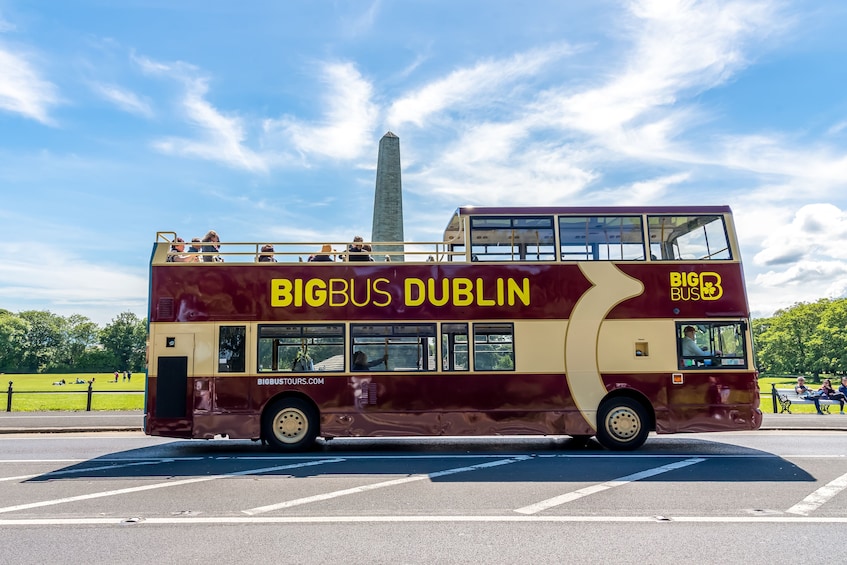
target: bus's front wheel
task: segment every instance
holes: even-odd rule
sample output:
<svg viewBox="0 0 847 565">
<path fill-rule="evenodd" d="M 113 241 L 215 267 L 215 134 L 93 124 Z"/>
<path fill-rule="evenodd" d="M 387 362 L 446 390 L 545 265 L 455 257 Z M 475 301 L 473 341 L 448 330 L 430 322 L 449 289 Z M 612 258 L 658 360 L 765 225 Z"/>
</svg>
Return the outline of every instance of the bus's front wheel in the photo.
<svg viewBox="0 0 847 565">
<path fill-rule="evenodd" d="M 598 422 L 596 438 L 606 448 L 612 450 L 633 450 L 638 448 L 646 441 L 649 431 L 647 414 L 643 405 L 634 399 L 625 397 L 610 398 L 603 402 L 598 409 Z"/>
<path fill-rule="evenodd" d="M 319 425 L 317 412 L 311 404 L 301 398 L 282 398 L 275 401 L 267 407 L 263 415 L 262 424 L 263 437 L 269 444 L 271 448 L 280 451 L 297 451 L 307 449 L 313 445 L 319 430 Z"/>
</svg>

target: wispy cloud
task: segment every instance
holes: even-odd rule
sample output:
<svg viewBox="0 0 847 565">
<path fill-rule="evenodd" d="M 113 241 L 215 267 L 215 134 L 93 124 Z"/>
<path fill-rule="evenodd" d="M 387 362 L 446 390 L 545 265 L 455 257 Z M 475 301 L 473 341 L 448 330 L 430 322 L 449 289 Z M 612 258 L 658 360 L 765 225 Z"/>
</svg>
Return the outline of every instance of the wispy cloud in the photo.
<svg viewBox="0 0 847 565">
<path fill-rule="evenodd" d="M 41 74 L 23 52 L 15 52 L 8 45 L 0 44 L 0 110 L 18 114 L 46 125 L 56 125 L 49 113 L 52 108 L 60 103 L 57 87 L 49 81 L 42 78 Z"/>
<path fill-rule="evenodd" d="M 409 122 L 421 128 L 429 117 L 448 108 L 454 111 L 458 108 L 470 105 L 478 108 L 487 104 L 497 104 L 503 101 L 503 94 L 499 89 L 526 77 L 536 75 L 548 64 L 574 52 L 570 46 L 565 45 L 516 55 L 504 60 L 492 60 L 480 63 L 471 68 L 455 70 L 446 77 L 427 84 L 420 89 L 405 95 L 391 105 L 388 111 L 387 122 L 392 129 Z"/>
<path fill-rule="evenodd" d="M 114 104 L 124 111 L 147 118 L 152 118 L 154 114 L 149 101 L 130 91 L 115 85 L 100 83 L 94 83 L 90 85 L 94 91 L 108 101 Z"/>
<path fill-rule="evenodd" d="M 168 137 L 157 140 L 152 144 L 155 148 L 165 153 L 192 157 L 221 162 L 231 167 L 256 172 L 267 172 L 269 165 L 266 158 L 245 145 L 246 134 L 243 121 L 240 117 L 227 116 L 216 108 L 205 98 L 209 90 L 208 81 L 195 66 L 181 62 L 171 63 L 162 63 L 142 57 L 135 57 L 136 62 L 147 73 L 166 76 L 184 84 L 184 92 L 180 104 L 184 112 L 182 116 L 201 136 L 197 139 L 178 137 Z"/>
<path fill-rule="evenodd" d="M 373 134 L 378 116 L 378 108 L 373 99 L 373 85 L 363 77 L 354 64 L 346 63 L 328 63 L 323 65 L 320 80 L 326 87 L 325 93 L 321 98 L 320 103 L 324 110 L 323 118 L 315 122 L 309 122 L 289 116 L 276 120 L 267 120 L 264 125 L 266 134 L 275 140 L 281 133 L 300 153 L 344 160 L 355 159 L 372 152 Z"/>
</svg>

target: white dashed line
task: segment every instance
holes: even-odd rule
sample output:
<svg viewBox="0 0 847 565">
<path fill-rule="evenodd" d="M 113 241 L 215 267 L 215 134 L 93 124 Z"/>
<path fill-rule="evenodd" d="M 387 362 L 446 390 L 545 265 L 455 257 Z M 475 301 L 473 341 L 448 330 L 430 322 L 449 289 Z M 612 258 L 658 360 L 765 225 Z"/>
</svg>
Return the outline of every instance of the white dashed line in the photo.
<svg viewBox="0 0 847 565">
<path fill-rule="evenodd" d="M 279 503 L 241 511 L 249 516 L 311 503 L 388 487 L 459 473 L 467 472 L 509 464 L 530 459 L 530 456 L 518 456 L 511 459 L 498 460 L 471 466 L 450 469 L 422 475 L 415 475 L 398 479 L 341 490 Z"/>
<path fill-rule="evenodd" d="M 847 474 L 844 474 L 812 493 L 799 503 L 793 506 L 786 511 L 788 513 L 806 516 L 827 502 L 847 487 Z"/>
<path fill-rule="evenodd" d="M 705 458 L 694 458 L 643 471 L 622 477 L 600 484 L 587 487 L 527 506 L 515 510 L 515 512 L 528 515 L 535 514 L 544 510 L 570 502 L 589 495 L 657 475 L 705 461 Z"/>
<path fill-rule="evenodd" d="M 203 482 L 239 476 L 272 472 L 281 470 L 299 468 L 329 463 L 344 462 L 344 458 L 315 461 L 310 461 L 301 463 L 240 471 L 218 475 L 158 483 L 154 484 L 102 492 L 44 501 L 24 504 L 0 508 L 0 513 L 4 513 L 66 503 L 145 491 Z"/>
</svg>

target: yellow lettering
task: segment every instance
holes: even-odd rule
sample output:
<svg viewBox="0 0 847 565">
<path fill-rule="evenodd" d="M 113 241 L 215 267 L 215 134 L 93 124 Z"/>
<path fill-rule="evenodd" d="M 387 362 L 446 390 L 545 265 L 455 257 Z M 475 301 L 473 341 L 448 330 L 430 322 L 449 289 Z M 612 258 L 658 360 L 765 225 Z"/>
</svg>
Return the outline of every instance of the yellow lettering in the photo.
<svg viewBox="0 0 847 565">
<path fill-rule="evenodd" d="M 508 278 L 508 302 L 509 306 L 514 306 L 516 302 L 516 298 L 520 299 L 521 303 L 525 306 L 530 306 L 530 299 L 529 278 L 523 278 L 521 282 L 522 286 L 519 287 L 517 282 L 514 279 Z"/>
<path fill-rule="evenodd" d="M 404 288 L 405 306 L 421 306 L 425 300 L 425 286 L 422 280 L 415 278 L 407 278 L 404 282 Z"/>
<path fill-rule="evenodd" d="M 484 284 L 482 278 L 477 278 L 476 283 L 477 305 L 482 306 L 494 306 L 496 302 L 492 299 L 488 299 L 484 297 Z"/>
<path fill-rule="evenodd" d="M 274 307 L 285 307 L 291 305 L 293 300 L 292 291 L 293 287 L 292 282 L 288 279 L 271 279 L 271 305 Z"/>
<path fill-rule="evenodd" d="M 386 306 L 391 303 L 391 296 L 389 292 L 385 290 L 378 288 L 377 285 L 383 283 L 388 284 L 390 281 L 384 278 L 378 278 L 373 282 L 373 286 L 374 294 L 380 294 L 384 295 L 384 302 L 378 302 L 374 299 L 373 305 L 381 307 Z"/>
<path fill-rule="evenodd" d="M 450 297 L 449 287 L 450 283 L 448 279 L 441 279 L 442 289 L 441 298 L 436 298 L 436 286 L 437 280 L 432 278 L 427 280 L 428 298 L 431 303 L 436 306 L 442 306 L 446 304 Z"/>
<path fill-rule="evenodd" d="M 317 279 L 310 279 L 305 286 L 305 298 L 306 302 L 309 306 L 316 307 L 322 306 L 327 300 L 326 284 L 324 281 Z"/>
<path fill-rule="evenodd" d="M 473 295 L 471 291 L 473 287 L 473 284 L 471 280 L 466 278 L 456 278 L 452 280 L 453 294 L 453 306 L 470 306 L 473 302 Z"/>
<path fill-rule="evenodd" d="M 682 280 L 681 273 L 675 272 L 670 272 L 670 287 L 679 287 L 683 284 Z"/>
<path fill-rule="evenodd" d="M 348 282 L 344 279 L 329 279 L 329 305 L 332 307 L 337 307 L 344 306 L 349 302 L 348 289 Z M 340 300 L 336 302 L 336 296 L 340 296 Z M 340 290 L 335 288 L 340 285 Z"/>
</svg>

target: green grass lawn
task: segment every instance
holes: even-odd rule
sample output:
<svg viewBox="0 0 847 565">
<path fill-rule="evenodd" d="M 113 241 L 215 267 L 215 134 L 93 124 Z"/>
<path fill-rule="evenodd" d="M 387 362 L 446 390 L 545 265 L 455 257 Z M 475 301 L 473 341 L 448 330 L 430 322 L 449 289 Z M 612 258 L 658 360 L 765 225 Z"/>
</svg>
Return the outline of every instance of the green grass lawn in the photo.
<svg viewBox="0 0 847 565">
<path fill-rule="evenodd" d="M 88 381 L 94 379 L 92 402 L 92 410 L 143 410 L 143 394 L 128 392 L 144 390 L 144 373 L 135 373 L 129 383 L 121 376 L 116 384 L 112 373 L 88 374 L 53 374 L 49 375 L 29 374 L 18 374 L 0 375 L 0 410 L 6 410 L 8 382 L 13 381 L 12 411 L 70 410 L 86 410 Z M 761 377 L 759 381 L 762 412 L 773 413 L 773 404 L 771 394 L 771 384 L 776 384 L 777 388 L 792 388 L 796 381 L 793 377 Z M 792 413 L 814 413 L 814 405 L 798 405 L 791 408 Z M 51 384 L 64 379 L 67 384 L 59 386 Z M 75 385 L 77 378 L 86 382 Z M 810 382 L 811 388 L 817 388 L 816 384 Z M 42 392 L 49 392 L 57 394 L 46 394 Z M 28 394 L 24 391 L 37 393 Z"/>
<path fill-rule="evenodd" d="M 12 411 L 43 411 L 86 410 L 88 382 L 94 378 L 91 410 L 142 410 L 144 395 L 134 391 L 144 391 L 144 373 L 134 373 L 130 381 L 124 381 L 122 374 L 115 384 L 113 373 L 86 374 L 0 374 L 0 410 L 6 410 L 7 405 L 9 381 L 13 382 Z M 61 386 L 52 384 L 63 380 L 67 383 Z M 81 385 L 76 383 L 77 379 L 84 381 Z"/>
</svg>

